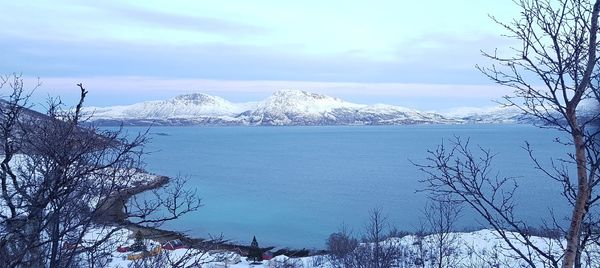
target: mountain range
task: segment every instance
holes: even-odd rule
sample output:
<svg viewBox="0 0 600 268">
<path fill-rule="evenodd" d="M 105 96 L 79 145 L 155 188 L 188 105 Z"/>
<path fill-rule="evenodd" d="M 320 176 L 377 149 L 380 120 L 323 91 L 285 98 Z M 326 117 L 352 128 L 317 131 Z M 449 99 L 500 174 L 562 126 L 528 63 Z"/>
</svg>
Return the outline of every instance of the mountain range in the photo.
<svg viewBox="0 0 600 268">
<path fill-rule="evenodd" d="M 425 112 L 403 107 L 383 104 L 366 105 L 349 102 L 330 96 L 297 90 L 279 90 L 260 102 L 234 103 L 220 97 L 199 93 L 182 95 L 167 100 L 149 101 L 123 106 L 99 107 L 88 107 L 86 111 L 90 113 L 92 122 L 98 125 L 247 125 L 273 126 L 294 125 L 391 125 L 414 124 L 451 124 L 474 123 L 521 123 L 530 121 L 514 108 L 470 109 L 459 109 L 451 113 L 443 114 L 431 112 Z"/>
</svg>

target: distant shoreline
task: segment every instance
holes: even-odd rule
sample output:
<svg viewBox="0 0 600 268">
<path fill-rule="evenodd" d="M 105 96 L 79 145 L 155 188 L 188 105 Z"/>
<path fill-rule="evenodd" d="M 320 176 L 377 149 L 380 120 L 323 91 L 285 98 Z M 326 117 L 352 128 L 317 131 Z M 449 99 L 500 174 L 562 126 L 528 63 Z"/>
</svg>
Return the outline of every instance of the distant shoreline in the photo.
<svg viewBox="0 0 600 268">
<path fill-rule="evenodd" d="M 536 126 L 536 124 L 524 122 L 474 122 L 452 123 L 421 123 L 399 124 L 332 124 L 296 125 L 291 124 L 287 125 L 270 125 L 248 124 L 164 124 L 158 123 L 136 124 L 126 124 L 125 122 L 119 121 L 119 122 L 107 124 L 104 123 L 92 122 L 93 126 L 103 128 L 116 128 L 120 127 L 135 128 L 148 128 L 152 129 L 154 127 L 177 128 L 195 127 L 202 128 L 232 128 L 236 127 L 259 128 L 274 128 L 297 127 L 392 127 L 415 126 L 459 126 L 464 125 L 473 126 L 484 125 L 482 126 L 491 125 L 505 125 L 509 126 L 520 125 L 525 125 Z M 163 133 L 150 133 L 151 135 L 164 136 Z"/>
</svg>

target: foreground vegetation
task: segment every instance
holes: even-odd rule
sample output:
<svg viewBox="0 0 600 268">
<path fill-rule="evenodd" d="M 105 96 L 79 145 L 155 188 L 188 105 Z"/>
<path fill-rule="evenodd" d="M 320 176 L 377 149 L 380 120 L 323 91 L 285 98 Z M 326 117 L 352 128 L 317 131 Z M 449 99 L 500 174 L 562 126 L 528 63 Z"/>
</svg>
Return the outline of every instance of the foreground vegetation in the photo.
<svg viewBox="0 0 600 268">
<path fill-rule="evenodd" d="M 122 130 L 110 131 L 100 130 L 85 124 L 86 120 L 81 111 L 87 92 L 79 83 L 80 99 L 74 108 L 65 107 L 58 99 L 49 99 L 45 115 L 27 108 L 29 96 L 19 75 L 0 76 L 0 89 L 6 98 L 0 101 L 0 261 L 0 267 L 77 267 L 81 266 L 100 267 L 107 264 L 123 226 L 127 223 L 149 226 L 156 226 L 199 208 L 201 202 L 193 190 L 186 189 L 181 179 L 171 180 L 168 186 L 155 191 L 153 195 L 143 199 L 127 197 L 136 192 L 134 188 L 153 183 L 157 177 L 144 172 L 141 157 L 144 153 L 143 146 L 147 141 L 145 134 L 126 138 Z"/>
</svg>

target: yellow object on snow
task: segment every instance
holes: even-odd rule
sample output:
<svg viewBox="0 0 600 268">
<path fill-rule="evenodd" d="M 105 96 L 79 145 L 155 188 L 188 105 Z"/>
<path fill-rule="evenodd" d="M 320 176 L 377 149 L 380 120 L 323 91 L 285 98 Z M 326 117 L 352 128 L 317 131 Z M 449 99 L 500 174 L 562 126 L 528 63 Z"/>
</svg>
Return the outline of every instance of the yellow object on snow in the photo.
<svg viewBox="0 0 600 268">
<path fill-rule="evenodd" d="M 150 251 L 146 251 L 135 253 L 130 254 L 127 256 L 127 260 L 137 260 L 148 257 L 153 256 L 155 256 L 161 253 L 162 249 L 160 245 L 155 247 Z"/>
</svg>

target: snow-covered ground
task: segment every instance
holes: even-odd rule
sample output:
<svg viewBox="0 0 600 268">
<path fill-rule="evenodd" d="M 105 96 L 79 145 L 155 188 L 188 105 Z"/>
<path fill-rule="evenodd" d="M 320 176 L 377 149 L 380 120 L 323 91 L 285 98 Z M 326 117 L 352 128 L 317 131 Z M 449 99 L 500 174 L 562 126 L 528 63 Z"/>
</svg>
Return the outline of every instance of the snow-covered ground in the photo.
<svg viewBox="0 0 600 268">
<path fill-rule="evenodd" d="M 451 249 L 447 257 L 445 267 L 527 267 L 525 261 L 519 258 L 493 230 L 483 230 L 465 233 L 453 233 L 454 241 L 450 245 Z M 172 251 L 164 250 L 162 254 L 167 255 L 171 260 L 176 261 L 188 254 L 196 257 L 191 259 L 202 263 L 202 267 L 303 267 L 307 268 L 318 267 L 328 268 L 332 266 L 328 255 L 321 255 L 298 258 L 289 258 L 285 256 L 277 256 L 270 260 L 263 261 L 259 264 L 254 264 L 238 254 L 233 252 L 215 251 L 207 252 L 191 251 L 184 248 Z M 417 267 L 418 259 L 422 259 L 425 267 L 431 267 L 436 252 L 435 235 L 420 237 L 410 235 L 400 238 L 391 238 L 383 242 L 383 246 L 392 246 L 401 249 L 403 257 L 398 267 Z M 561 251 L 561 244 L 552 239 L 539 237 L 532 237 L 533 244 L 546 252 L 559 256 Z M 584 267 L 600 267 L 600 255 L 597 248 L 584 253 Z M 118 253 L 114 251 L 109 267 L 128 267 L 133 261 L 127 260 L 127 253 Z M 536 264 L 541 267 L 548 267 L 543 258 L 534 257 Z M 124 243 L 131 243 L 134 241 L 130 238 Z M 518 246 L 527 252 L 524 246 Z M 149 257 L 148 261 L 155 257 Z"/>
</svg>

